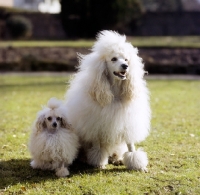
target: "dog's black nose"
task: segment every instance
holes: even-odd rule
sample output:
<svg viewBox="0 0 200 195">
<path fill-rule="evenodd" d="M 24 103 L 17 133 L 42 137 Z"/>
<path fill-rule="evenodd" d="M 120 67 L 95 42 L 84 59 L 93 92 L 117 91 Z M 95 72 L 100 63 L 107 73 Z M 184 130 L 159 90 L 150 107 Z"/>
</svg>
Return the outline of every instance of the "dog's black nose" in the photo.
<svg viewBox="0 0 200 195">
<path fill-rule="evenodd" d="M 122 64 L 121 66 L 125 71 L 128 67 L 128 65 L 124 64 Z"/>
<path fill-rule="evenodd" d="M 52 125 L 54 128 L 57 127 L 57 123 L 55 121 Z"/>
</svg>

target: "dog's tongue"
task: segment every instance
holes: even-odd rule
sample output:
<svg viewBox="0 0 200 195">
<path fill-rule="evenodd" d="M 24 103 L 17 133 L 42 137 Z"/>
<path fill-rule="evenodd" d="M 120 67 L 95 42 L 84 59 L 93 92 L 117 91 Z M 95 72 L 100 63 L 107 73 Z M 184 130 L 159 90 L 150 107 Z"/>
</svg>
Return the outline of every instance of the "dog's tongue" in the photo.
<svg viewBox="0 0 200 195">
<path fill-rule="evenodd" d="M 124 80 L 126 77 L 126 72 L 124 71 L 120 72 L 114 72 L 114 75 L 119 77 Z"/>
<path fill-rule="evenodd" d="M 120 77 L 121 76 L 125 76 L 126 72 L 122 71 L 124 72 L 119 72 Z"/>
</svg>

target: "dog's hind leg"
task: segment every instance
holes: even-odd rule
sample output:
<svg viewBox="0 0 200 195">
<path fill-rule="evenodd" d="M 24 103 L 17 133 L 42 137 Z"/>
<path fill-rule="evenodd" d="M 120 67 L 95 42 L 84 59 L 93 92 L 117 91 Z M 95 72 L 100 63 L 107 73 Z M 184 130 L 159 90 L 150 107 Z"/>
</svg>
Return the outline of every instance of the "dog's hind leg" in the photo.
<svg viewBox="0 0 200 195">
<path fill-rule="evenodd" d="M 138 149 L 136 152 L 134 144 L 127 144 L 128 149 L 129 151 L 124 153 L 124 157 L 123 160 L 124 164 L 128 169 L 133 170 L 138 170 L 147 172 L 147 168 L 146 167 L 148 163 L 148 160 L 146 152 L 145 153 L 142 149 Z"/>
<path fill-rule="evenodd" d="M 128 151 L 128 149 L 126 143 L 122 143 L 120 144 L 119 144 L 113 147 L 113 149 L 111 151 L 109 158 L 109 163 L 117 166 L 122 165 L 123 165 L 123 157 L 124 153 Z"/>
</svg>

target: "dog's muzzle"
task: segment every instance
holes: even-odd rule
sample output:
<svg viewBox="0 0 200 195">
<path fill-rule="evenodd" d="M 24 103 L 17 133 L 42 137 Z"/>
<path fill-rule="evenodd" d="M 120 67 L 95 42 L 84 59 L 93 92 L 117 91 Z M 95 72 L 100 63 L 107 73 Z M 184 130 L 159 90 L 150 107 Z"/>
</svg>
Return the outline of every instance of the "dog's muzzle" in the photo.
<svg viewBox="0 0 200 195">
<path fill-rule="evenodd" d="M 114 75 L 123 80 L 127 79 L 126 78 L 127 73 L 128 69 L 128 65 L 126 64 L 122 64 L 121 67 L 122 71 L 116 72 L 115 70 L 113 73 Z"/>
</svg>

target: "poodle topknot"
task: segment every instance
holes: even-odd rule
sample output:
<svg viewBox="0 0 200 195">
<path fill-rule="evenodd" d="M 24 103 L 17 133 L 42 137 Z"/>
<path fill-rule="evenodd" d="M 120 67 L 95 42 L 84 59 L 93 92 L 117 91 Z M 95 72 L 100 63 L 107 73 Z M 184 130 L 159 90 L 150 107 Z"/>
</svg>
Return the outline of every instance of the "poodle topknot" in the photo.
<svg viewBox="0 0 200 195">
<path fill-rule="evenodd" d="M 55 109 L 59 107 L 63 104 L 63 101 L 56 99 L 58 98 L 52 97 L 47 103 L 47 107 L 49 107 L 51 109 Z"/>
</svg>

